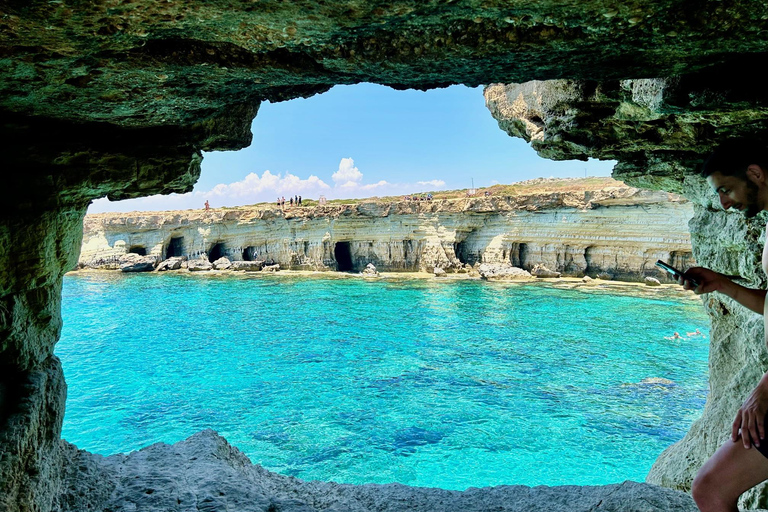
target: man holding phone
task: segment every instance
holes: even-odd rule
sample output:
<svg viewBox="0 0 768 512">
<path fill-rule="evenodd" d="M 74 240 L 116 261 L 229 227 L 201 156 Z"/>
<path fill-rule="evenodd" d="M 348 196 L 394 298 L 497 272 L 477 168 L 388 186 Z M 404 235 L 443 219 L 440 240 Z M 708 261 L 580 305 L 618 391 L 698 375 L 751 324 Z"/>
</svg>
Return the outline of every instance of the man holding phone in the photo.
<svg viewBox="0 0 768 512">
<path fill-rule="evenodd" d="M 768 410 L 768 373 L 766 373 L 738 411 L 732 424 L 731 439 L 725 442 L 700 469 L 694 480 L 692 490 L 693 498 L 702 512 L 738 512 L 737 503 L 739 495 L 768 478 L 768 440 L 766 436 L 766 414 Z M 768 151 L 760 146 L 742 141 L 731 141 L 720 146 L 705 163 L 702 173 L 718 197 L 723 208 L 740 210 L 746 217 L 752 217 L 761 211 L 768 210 Z M 763 314 L 766 319 L 766 290 L 746 288 L 734 282 L 727 276 L 702 267 L 692 267 L 679 277 L 679 283 L 698 294 L 717 292 L 726 295 L 752 311 Z M 768 244 L 763 251 L 762 262 L 763 270 L 768 274 Z"/>
</svg>

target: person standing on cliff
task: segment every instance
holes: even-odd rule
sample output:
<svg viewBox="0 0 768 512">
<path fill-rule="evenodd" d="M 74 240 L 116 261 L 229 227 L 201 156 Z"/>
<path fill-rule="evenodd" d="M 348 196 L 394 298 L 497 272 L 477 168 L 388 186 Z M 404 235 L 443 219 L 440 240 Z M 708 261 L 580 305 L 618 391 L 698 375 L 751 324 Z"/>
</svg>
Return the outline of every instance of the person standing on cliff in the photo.
<svg viewBox="0 0 768 512">
<path fill-rule="evenodd" d="M 768 478 L 768 442 L 765 438 L 768 407 L 768 373 L 766 373 L 739 409 L 732 424 L 731 438 L 714 453 L 700 469 L 693 482 L 692 495 L 701 512 L 738 512 L 737 503 L 741 494 Z M 718 196 L 723 209 L 736 209 L 750 219 L 762 211 L 768 211 L 768 151 L 757 144 L 739 140 L 725 143 L 718 148 L 705 163 L 702 173 Z M 752 311 L 763 314 L 768 333 L 768 318 L 765 314 L 766 290 L 745 288 L 724 275 L 703 267 L 693 267 L 680 276 L 680 284 L 698 294 L 717 292 L 726 295 Z M 768 242 L 764 249 L 762 259 L 763 270 L 768 274 Z"/>
</svg>

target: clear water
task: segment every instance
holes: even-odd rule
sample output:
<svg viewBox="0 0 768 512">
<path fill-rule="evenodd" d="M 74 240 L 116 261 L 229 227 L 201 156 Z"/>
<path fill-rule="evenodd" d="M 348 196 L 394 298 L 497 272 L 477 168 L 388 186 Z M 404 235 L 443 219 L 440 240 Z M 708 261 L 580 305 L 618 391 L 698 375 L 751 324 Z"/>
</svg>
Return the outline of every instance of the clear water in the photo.
<svg viewBox="0 0 768 512">
<path fill-rule="evenodd" d="M 158 441 L 174 443 L 210 426 L 267 469 L 298 477 L 351 483 L 390 482 L 455 489 L 503 484 L 589 485 L 644 479 L 657 454 L 681 437 L 701 413 L 707 393 L 708 320 L 698 300 L 666 290 L 642 290 L 621 294 L 596 288 L 566 289 L 540 284 L 516 285 L 469 281 L 336 279 L 276 276 L 120 275 L 106 273 L 65 276 L 63 313 L 66 324 L 56 353 L 62 359 L 69 390 L 63 437 L 82 448 L 102 454 L 131 451 Z M 672 380 L 666 386 L 642 383 L 648 377 Z M 664 339 L 676 330 L 685 337 L 679 341 Z M 699 328 L 703 336 L 684 336 Z"/>
</svg>

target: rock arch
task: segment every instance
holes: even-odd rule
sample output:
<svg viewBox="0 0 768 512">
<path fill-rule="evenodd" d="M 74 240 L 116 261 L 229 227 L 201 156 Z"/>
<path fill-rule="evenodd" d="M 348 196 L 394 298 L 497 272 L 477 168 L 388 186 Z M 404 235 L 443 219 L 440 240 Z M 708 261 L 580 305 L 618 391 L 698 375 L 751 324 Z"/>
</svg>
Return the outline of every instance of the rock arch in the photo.
<svg viewBox="0 0 768 512">
<path fill-rule="evenodd" d="M 441 4 L 414 2 L 266 1 L 257 9 L 193 0 L 182 3 L 135 0 L 128 9 L 115 9 L 99 3 L 80 6 L 8 3 L 1 6 L 0 51 L 4 57 L 0 77 L 0 133 L 6 200 L 0 221 L 0 400 L 6 413 L 0 425 L 0 504 L 9 509 L 51 510 L 61 477 L 56 465 L 62 456 L 59 439 L 64 408 L 64 378 L 53 350 L 59 334 L 62 275 L 76 264 L 84 212 L 90 201 L 106 196 L 114 200 L 153 194 L 189 192 L 199 176 L 202 151 L 238 149 L 251 143 L 250 125 L 261 101 L 282 101 L 323 92 L 334 85 L 368 81 L 401 89 L 486 84 L 485 102 L 504 131 L 527 140 L 546 158 L 599 158 L 619 160 L 613 175 L 632 185 L 683 193 L 699 205 L 691 227 L 696 261 L 765 285 L 765 277 L 759 270 L 760 223 L 733 221 L 730 214 L 716 211 L 695 170 L 715 142 L 728 136 L 748 134 L 768 141 L 767 92 L 759 81 L 733 80 L 746 69 L 763 69 L 767 60 L 763 32 L 767 6 L 745 1 L 699 3 L 693 12 L 689 2 L 655 1 L 611 7 L 593 0 L 563 4 L 459 1 Z M 705 414 L 686 438 L 663 455 L 649 479 L 686 490 L 693 470 L 723 436 L 721 427 L 757 370 L 766 365 L 765 356 L 750 350 L 755 321 L 716 297 L 706 304 L 716 326 L 713 351 L 721 350 L 722 335 L 740 322 L 743 327 L 728 342 L 730 353 L 745 353 L 737 380 L 723 367 L 712 367 L 713 388 Z M 712 225 L 723 227 L 727 240 L 712 235 Z M 745 498 L 755 504 L 765 492 L 760 489 Z"/>
</svg>

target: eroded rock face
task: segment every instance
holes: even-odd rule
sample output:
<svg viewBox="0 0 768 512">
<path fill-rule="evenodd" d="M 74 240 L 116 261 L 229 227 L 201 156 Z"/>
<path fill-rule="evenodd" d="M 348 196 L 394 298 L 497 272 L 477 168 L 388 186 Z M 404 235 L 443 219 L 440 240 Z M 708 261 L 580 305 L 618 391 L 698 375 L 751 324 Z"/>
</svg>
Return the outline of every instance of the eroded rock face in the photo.
<svg viewBox="0 0 768 512">
<path fill-rule="evenodd" d="M 381 271 L 432 271 L 436 267 L 453 273 L 477 262 L 499 264 L 508 263 L 528 270 L 543 264 L 554 272 L 541 277 L 552 277 L 561 273 L 571 276 L 606 272 L 625 280 L 642 280 L 646 275 L 661 276 L 654 264 L 659 258 L 683 269 L 692 263 L 687 223 L 692 215 L 692 204 L 674 195 L 635 189 L 614 181 L 612 186 L 579 192 L 549 192 L 511 196 L 465 198 L 424 202 L 398 201 L 390 202 L 374 201 L 345 205 L 308 207 L 285 211 L 274 206 L 215 210 L 89 215 L 85 220 L 85 235 L 79 263 L 93 267 L 95 261 L 113 261 L 132 246 L 145 247 L 156 259 L 165 257 L 174 244 L 182 245 L 190 258 L 208 252 L 215 245 L 234 261 L 257 258 L 279 263 L 281 268 L 297 270 L 338 270 L 337 244 L 346 244 L 353 271 L 361 271 L 371 262 Z M 570 180 L 557 180 L 559 186 L 568 186 Z"/>
<path fill-rule="evenodd" d="M 689 496 L 680 492 L 651 485 L 627 481 L 621 484 L 590 487 L 565 486 L 549 487 L 502 486 L 482 489 L 472 488 L 464 492 L 410 487 L 398 484 L 357 486 L 314 481 L 309 482 L 272 473 L 257 465 L 211 430 L 206 430 L 174 445 L 159 443 L 127 455 L 95 456 L 66 443 L 63 449 L 67 469 L 57 510 L 61 512 L 79 512 L 85 510 L 164 512 L 170 510 L 188 510 L 260 512 L 273 510 L 283 512 L 439 512 L 449 510 L 480 512 L 495 510 L 514 512 L 585 512 L 597 509 L 616 512 L 694 512 L 698 509 Z"/>
<path fill-rule="evenodd" d="M 5 369 L 0 380 L 0 446 L 3 450 L 0 460 L 0 510 L 49 510 L 59 491 L 61 464 L 59 448 L 66 396 L 66 387 L 60 361 L 52 355 L 33 370 L 15 373 Z"/>
</svg>

